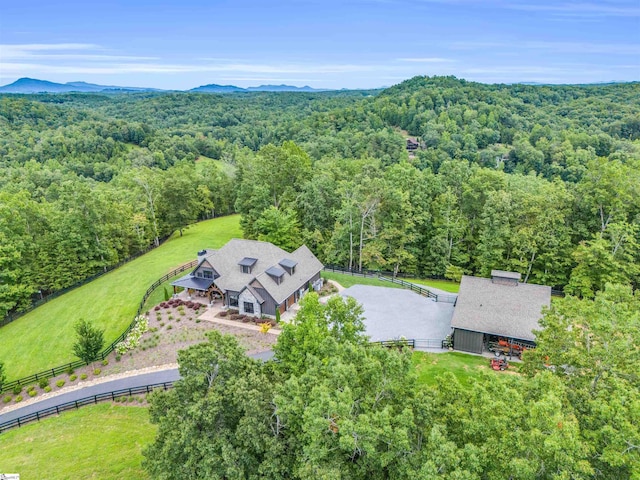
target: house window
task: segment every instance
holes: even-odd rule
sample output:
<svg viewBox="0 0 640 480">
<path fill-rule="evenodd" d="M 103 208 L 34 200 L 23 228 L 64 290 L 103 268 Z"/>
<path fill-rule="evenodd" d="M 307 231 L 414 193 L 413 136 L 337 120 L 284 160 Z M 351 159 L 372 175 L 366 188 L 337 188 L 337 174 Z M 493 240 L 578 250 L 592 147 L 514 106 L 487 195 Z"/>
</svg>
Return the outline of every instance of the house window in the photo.
<svg viewBox="0 0 640 480">
<path fill-rule="evenodd" d="M 242 272 L 243 273 L 250 273 L 251 271 L 251 267 L 244 265 L 241 266 Z"/>
<path fill-rule="evenodd" d="M 229 303 L 230 307 L 238 307 L 239 305 L 238 300 L 238 296 L 236 295 L 230 295 L 229 299 Z"/>
<path fill-rule="evenodd" d="M 244 302 L 244 312 L 247 313 L 254 313 L 254 304 L 250 302 Z"/>
<path fill-rule="evenodd" d="M 203 274 L 204 278 L 208 279 L 212 279 L 213 277 L 213 272 L 210 270 L 203 270 Z"/>
</svg>

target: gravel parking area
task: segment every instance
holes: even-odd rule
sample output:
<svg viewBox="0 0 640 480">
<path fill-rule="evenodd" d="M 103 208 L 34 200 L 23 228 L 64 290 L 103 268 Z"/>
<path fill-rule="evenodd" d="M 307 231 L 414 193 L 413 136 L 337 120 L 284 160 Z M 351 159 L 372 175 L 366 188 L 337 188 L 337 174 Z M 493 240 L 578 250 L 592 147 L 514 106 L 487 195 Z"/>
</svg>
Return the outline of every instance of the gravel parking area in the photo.
<svg viewBox="0 0 640 480">
<path fill-rule="evenodd" d="M 441 340 L 451 333 L 451 320 L 454 308 L 452 304 L 436 302 L 409 290 L 374 286 L 354 285 L 339 294 L 352 297 L 364 306 L 364 312 L 366 331 L 372 341 L 390 340 L 402 337 L 409 339 L 426 339 Z"/>
</svg>

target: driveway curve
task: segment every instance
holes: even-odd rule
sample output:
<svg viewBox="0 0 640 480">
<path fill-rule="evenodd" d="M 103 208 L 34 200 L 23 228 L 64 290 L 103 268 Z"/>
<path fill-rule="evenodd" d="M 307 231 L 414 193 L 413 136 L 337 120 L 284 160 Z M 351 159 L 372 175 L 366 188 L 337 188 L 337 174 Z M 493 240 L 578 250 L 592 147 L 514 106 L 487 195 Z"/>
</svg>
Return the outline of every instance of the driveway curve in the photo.
<svg viewBox="0 0 640 480">
<path fill-rule="evenodd" d="M 0 423 L 8 422 L 27 415 L 53 407 L 59 406 L 63 404 L 100 394 L 113 392 L 119 390 L 175 381 L 181 378 L 177 368 L 173 368 L 154 372 L 128 376 L 73 390 L 67 393 L 63 393 L 7 412 L 0 415 Z M 270 350 L 262 352 L 251 354 L 250 357 L 264 361 L 270 360 L 274 356 L 274 352 Z"/>
</svg>

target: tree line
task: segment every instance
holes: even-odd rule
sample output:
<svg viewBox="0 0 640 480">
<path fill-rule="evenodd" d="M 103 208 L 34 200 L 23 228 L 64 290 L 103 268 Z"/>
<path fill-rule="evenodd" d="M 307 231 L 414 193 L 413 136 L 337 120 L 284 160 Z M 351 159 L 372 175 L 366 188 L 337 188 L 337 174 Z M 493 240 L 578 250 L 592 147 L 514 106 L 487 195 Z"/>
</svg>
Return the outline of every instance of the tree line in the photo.
<svg viewBox="0 0 640 480">
<path fill-rule="evenodd" d="M 178 353 L 181 378 L 172 391 L 153 393 L 151 400 L 151 420 L 159 426 L 156 439 L 145 451 L 145 466 L 153 478 L 172 479 L 418 479 L 632 479 L 640 475 L 640 377 L 640 365 L 636 347 L 640 339 L 640 296 L 626 286 L 610 284 L 592 300 L 569 297 L 554 304 L 542 322 L 544 329 L 537 337 L 538 349 L 525 353 L 519 374 L 510 375 L 488 371 L 474 375 L 468 384 L 461 382 L 450 372 L 436 378 L 431 386 L 418 384 L 410 351 L 369 346 L 363 332 L 362 309 L 353 299 L 331 298 L 324 306 L 313 292 L 304 298 L 294 322 L 285 324 L 274 349 L 278 360 L 262 363 L 247 357 L 235 338 L 211 331 L 209 341 Z"/>
<path fill-rule="evenodd" d="M 609 281 L 639 284 L 640 153 L 639 84 L 576 86 L 483 85 L 449 77 L 416 77 L 384 91 L 305 93 L 262 93 L 233 95 L 140 93 L 125 95 L 87 94 L 0 96 L 0 316 L 26 305 L 35 293 L 61 289 L 156 243 L 163 237 L 202 217 L 240 211 L 245 237 L 266 239 L 289 249 L 305 242 L 323 261 L 356 268 L 378 268 L 421 275 L 487 274 L 493 267 L 520 271 L 526 280 L 556 286 L 578 295 L 591 296 Z M 422 147 L 410 158 L 405 148 L 405 137 L 414 136 Z"/>
</svg>

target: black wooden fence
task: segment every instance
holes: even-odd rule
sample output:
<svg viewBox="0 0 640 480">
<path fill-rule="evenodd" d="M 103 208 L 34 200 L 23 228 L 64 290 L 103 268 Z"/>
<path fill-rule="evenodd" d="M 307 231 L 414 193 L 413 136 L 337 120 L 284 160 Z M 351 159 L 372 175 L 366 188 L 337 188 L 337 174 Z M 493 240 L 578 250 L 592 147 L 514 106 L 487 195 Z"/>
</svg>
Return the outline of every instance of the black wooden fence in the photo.
<svg viewBox="0 0 640 480">
<path fill-rule="evenodd" d="M 105 268 L 99 272 L 72 285 L 62 289 L 53 292 L 33 301 L 29 306 L 24 309 L 6 315 L 0 322 L 0 328 L 23 316 L 27 313 L 44 304 L 68 292 L 87 284 L 100 277 L 124 265 L 158 247 L 153 245 L 125 259 L 114 265 Z M 169 237 L 161 238 L 158 246 L 165 242 Z"/>
<path fill-rule="evenodd" d="M 197 266 L 197 260 L 194 260 L 168 273 L 159 279 L 150 286 L 145 293 L 138 307 L 135 317 L 123 333 L 100 353 L 94 361 L 99 360 L 104 360 L 110 353 L 114 351 L 116 346 L 126 338 L 129 333 L 135 326 L 137 322 L 137 318 L 143 311 L 146 302 L 150 295 L 164 282 L 180 273 Z M 21 385 L 27 385 L 43 378 L 50 378 L 74 369 L 87 365 L 87 363 L 81 360 L 80 360 L 49 369 L 9 382 L 4 383 L 0 387 L 0 392 L 11 390 L 14 386 Z"/>
<path fill-rule="evenodd" d="M 455 303 L 458 295 L 452 294 L 453 295 L 437 294 L 426 287 L 409 282 L 393 276 L 392 272 L 387 272 L 368 270 L 357 271 L 343 268 L 337 266 L 329 265 L 324 267 L 324 270 L 339 273 L 368 278 L 376 278 L 382 281 L 385 281 L 397 284 L 404 288 L 409 289 L 417 293 L 426 297 L 435 299 L 438 302 Z M 391 276 L 387 276 L 384 274 L 391 274 Z"/>
<path fill-rule="evenodd" d="M 12 428 L 20 427 L 32 421 L 38 421 L 49 416 L 58 414 L 65 411 L 79 408 L 79 407 L 91 404 L 96 404 L 101 401 L 113 401 L 117 398 L 147 393 L 160 389 L 166 390 L 172 387 L 174 382 L 161 383 L 118 390 L 87 397 L 74 401 L 67 402 L 63 404 L 38 411 L 0 424 L 0 434 Z"/>
</svg>

